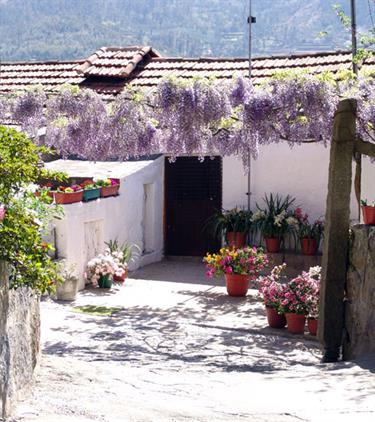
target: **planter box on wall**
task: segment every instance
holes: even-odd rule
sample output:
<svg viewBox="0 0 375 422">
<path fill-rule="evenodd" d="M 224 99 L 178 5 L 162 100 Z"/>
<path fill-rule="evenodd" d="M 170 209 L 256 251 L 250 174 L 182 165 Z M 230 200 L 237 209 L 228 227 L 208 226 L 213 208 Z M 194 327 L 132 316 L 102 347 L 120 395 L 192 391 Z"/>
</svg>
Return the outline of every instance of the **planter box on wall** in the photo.
<svg viewBox="0 0 375 422">
<path fill-rule="evenodd" d="M 83 192 L 83 201 L 86 202 L 92 200 L 98 199 L 100 196 L 101 192 L 101 188 L 96 188 L 92 189 L 85 189 Z"/>
<path fill-rule="evenodd" d="M 108 186 L 104 186 L 102 187 L 100 196 L 102 197 L 106 197 L 115 196 L 119 195 L 120 182 L 116 185 Z"/>
<path fill-rule="evenodd" d="M 66 204 L 70 204 L 80 202 L 83 200 L 83 190 L 81 190 L 81 191 L 65 193 L 66 192 L 54 192 L 54 197 L 56 204 L 62 204 L 60 205 Z"/>
</svg>

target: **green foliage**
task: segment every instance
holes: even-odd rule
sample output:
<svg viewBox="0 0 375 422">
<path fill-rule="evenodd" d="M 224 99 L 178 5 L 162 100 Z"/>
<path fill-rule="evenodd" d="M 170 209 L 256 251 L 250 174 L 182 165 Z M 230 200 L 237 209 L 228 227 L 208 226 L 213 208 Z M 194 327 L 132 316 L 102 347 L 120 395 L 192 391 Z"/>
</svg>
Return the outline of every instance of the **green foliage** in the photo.
<svg viewBox="0 0 375 422">
<path fill-rule="evenodd" d="M 152 45 L 163 54 L 183 57 L 202 56 L 247 56 L 248 44 L 248 0 L 48 0 L 9 0 L 0 2 L 0 44 L 3 60 L 35 60 L 85 58 L 92 54 L 96 49 L 106 45 Z M 253 14 L 258 18 L 254 28 L 255 36 L 253 41 L 254 53 L 263 55 L 284 53 L 288 54 L 292 51 L 343 49 L 348 39 L 347 31 L 343 30 L 332 8 L 332 1 L 322 0 L 253 0 Z M 369 24 L 367 3 L 358 1 L 359 22 L 362 28 Z M 314 36 L 319 32 L 328 34 L 323 38 Z"/>
<path fill-rule="evenodd" d="M 211 217 L 207 221 L 203 229 L 209 232 L 215 237 L 220 238 L 228 232 L 234 232 L 247 233 L 251 228 L 251 222 L 252 212 L 242 209 L 236 207 L 236 208 L 230 210 L 226 210 L 218 211 Z"/>
<path fill-rule="evenodd" d="M 95 316 L 108 316 L 106 317 L 112 316 L 117 313 L 121 311 L 123 308 L 119 307 L 112 307 L 100 306 L 90 305 L 87 305 L 83 306 L 78 306 L 73 308 L 73 312 L 87 314 Z"/>
<path fill-rule="evenodd" d="M 48 178 L 54 180 L 61 181 L 65 177 L 61 174 L 47 171 L 40 166 L 40 155 L 49 151 L 44 148 L 37 147 L 24 135 L 13 129 L 0 127 L 0 203 L 4 205 L 6 209 L 5 219 L 0 223 L 0 259 L 10 263 L 11 273 L 10 287 L 15 288 L 27 285 L 40 292 L 52 291 L 55 283 L 61 278 L 56 273 L 57 268 L 49 256 L 51 245 L 42 242 L 42 236 L 51 218 L 61 216 L 61 209 L 51 204 L 51 199 L 45 192 L 38 198 L 28 191 L 30 184 L 35 183 L 42 179 Z"/>
<path fill-rule="evenodd" d="M 360 64 L 368 58 L 372 57 L 373 53 L 370 49 L 375 46 L 375 28 L 373 27 L 362 33 L 359 33 L 359 43 L 360 47 L 357 49 L 357 53 L 352 61 L 355 63 Z M 334 4 L 333 8 L 341 23 L 343 27 L 347 30 L 351 30 L 351 18 L 344 10 L 342 4 Z M 370 2 L 367 7 L 371 8 Z M 370 17 L 373 24 L 372 16 Z M 371 16 L 371 10 L 370 13 Z"/>
<path fill-rule="evenodd" d="M 115 254 L 119 259 L 120 263 L 124 264 L 128 264 L 134 260 L 141 255 L 141 250 L 138 245 L 126 243 L 120 244 L 117 239 L 113 240 L 112 239 L 107 242 L 105 242 L 111 254 L 116 253 L 120 253 L 120 255 Z"/>
<path fill-rule="evenodd" d="M 270 195 L 265 195 L 264 201 L 265 207 L 263 208 L 256 204 L 258 211 L 253 214 L 253 221 L 262 234 L 266 238 L 277 238 L 282 240 L 288 232 L 293 233 L 297 222 L 294 218 L 291 209 L 292 204 L 295 202 L 295 198 L 288 195 L 284 198 L 278 194 L 275 195 L 271 193 Z"/>
</svg>

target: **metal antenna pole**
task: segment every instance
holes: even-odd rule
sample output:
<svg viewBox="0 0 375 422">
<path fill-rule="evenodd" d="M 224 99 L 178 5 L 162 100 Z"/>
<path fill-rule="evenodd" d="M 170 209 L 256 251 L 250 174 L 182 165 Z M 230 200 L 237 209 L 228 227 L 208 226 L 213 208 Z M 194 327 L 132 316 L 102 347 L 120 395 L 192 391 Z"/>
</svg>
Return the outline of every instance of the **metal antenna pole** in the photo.
<svg viewBox="0 0 375 422">
<path fill-rule="evenodd" d="M 248 72 L 249 70 L 248 76 L 249 74 L 249 79 L 251 79 L 252 67 L 252 25 L 253 21 L 252 12 L 252 0 L 249 0 L 249 15 L 248 19 L 249 29 L 249 36 L 248 51 L 249 65 Z"/>
<path fill-rule="evenodd" d="M 249 0 L 249 14 L 248 18 L 249 30 L 249 43 L 248 47 L 249 47 L 248 51 L 249 65 L 248 72 L 249 80 L 251 80 L 252 68 L 252 23 L 256 23 L 256 19 L 252 15 L 252 0 Z M 247 206 L 249 212 L 251 208 L 251 153 L 249 148 L 248 155 L 248 176 L 247 199 Z"/>
<path fill-rule="evenodd" d="M 353 67 L 353 71 L 357 76 L 358 74 L 358 66 L 355 60 L 357 53 L 357 23 L 356 8 L 356 4 L 355 0 L 351 0 L 351 25 L 352 45 L 352 55 Z"/>
</svg>

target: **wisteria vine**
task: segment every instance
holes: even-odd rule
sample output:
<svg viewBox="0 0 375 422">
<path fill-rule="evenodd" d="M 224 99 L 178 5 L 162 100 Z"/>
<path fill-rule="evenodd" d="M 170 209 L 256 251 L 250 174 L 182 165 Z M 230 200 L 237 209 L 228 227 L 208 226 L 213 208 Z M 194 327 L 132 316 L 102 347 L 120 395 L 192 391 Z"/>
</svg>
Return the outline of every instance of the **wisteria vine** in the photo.
<svg viewBox="0 0 375 422">
<path fill-rule="evenodd" d="M 128 88 L 112 102 L 108 103 L 98 94 L 91 90 L 80 90 L 76 87 L 64 87 L 58 94 L 47 96 L 42 90 L 31 90 L 12 97 L 0 97 L 0 120 L 15 122 L 38 142 L 54 148 L 65 157 L 71 156 L 92 160 L 125 159 L 157 153 L 167 153 L 173 158 L 185 154 L 203 156 L 219 154 L 224 156 L 237 155 L 243 158 L 245 164 L 249 153 L 255 159 L 258 155 L 260 146 L 285 141 L 291 146 L 305 142 L 320 142 L 326 145 L 331 140 L 334 114 L 340 99 L 347 96 L 358 100 L 358 134 L 363 140 L 375 142 L 375 82 L 370 76 L 339 83 L 330 75 L 289 74 L 272 78 L 261 86 L 254 86 L 246 79 L 241 78 L 227 82 L 198 79 L 189 80 L 175 79 L 163 80 L 153 92 L 144 93 Z M 45 134 L 40 136 L 42 127 Z"/>
</svg>

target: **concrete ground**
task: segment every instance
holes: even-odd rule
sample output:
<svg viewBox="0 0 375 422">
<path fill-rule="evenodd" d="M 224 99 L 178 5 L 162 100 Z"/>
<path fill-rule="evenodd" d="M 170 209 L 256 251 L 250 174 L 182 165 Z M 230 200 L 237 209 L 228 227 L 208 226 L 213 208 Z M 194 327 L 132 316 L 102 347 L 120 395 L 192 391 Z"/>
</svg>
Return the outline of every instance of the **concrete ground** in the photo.
<svg viewBox="0 0 375 422">
<path fill-rule="evenodd" d="M 22 398 L 13 421 L 63 422 L 230 421 L 280 422 L 305 421 L 317 422 L 334 421 L 370 422 L 375 420 L 375 357 L 356 362 L 323 365 L 319 363 L 320 353 L 317 341 L 309 335 L 301 336 L 289 335 L 286 331 L 267 328 L 265 313 L 255 290 L 251 290 L 246 298 L 233 298 L 226 295 L 223 280 L 206 280 L 201 262 L 164 261 L 138 270 L 124 284 L 109 291 L 89 290 L 82 292 L 75 303 L 57 303 L 49 300 L 42 303 L 42 329 L 43 355 L 32 392 Z M 95 316 L 73 312 L 73 307 L 83 305 L 93 305 L 120 308 L 111 316 Z"/>
</svg>

